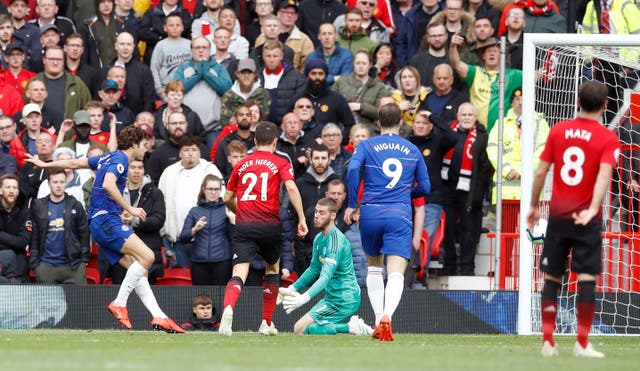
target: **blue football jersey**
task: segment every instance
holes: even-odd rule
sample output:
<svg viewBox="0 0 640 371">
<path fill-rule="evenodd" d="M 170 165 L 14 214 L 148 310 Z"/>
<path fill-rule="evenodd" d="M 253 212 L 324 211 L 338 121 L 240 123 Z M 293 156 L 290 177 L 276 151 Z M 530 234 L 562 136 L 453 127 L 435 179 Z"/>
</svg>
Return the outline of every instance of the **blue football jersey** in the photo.
<svg viewBox="0 0 640 371">
<path fill-rule="evenodd" d="M 97 156 L 88 158 L 88 162 L 91 169 L 96 171 L 94 186 L 92 187 L 90 206 L 88 214 L 89 220 L 98 214 L 105 214 L 120 215 L 122 209 L 107 193 L 103 187 L 104 178 L 107 173 L 112 173 L 117 177 L 116 184 L 120 192 L 123 193 L 127 181 L 128 169 L 128 157 L 123 151 L 117 151 Z"/>
<path fill-rule="evenodd" d="M 385 134 L 368 139 L 362 142 L 357 146 L 348 166 L 347 174 L 349 193 L 349 207 L 356 208 L 358 189 L 362 179 L 364 183 L 364 193 L 361 201 L 362 205 L 388 204 L 393 203 L 411 205 L 411 198 L 425 196 L 430 190 L 430 184 L 426 166 L 422 155 L 418 148 L 407 140 L 396 134 Z"/>
</svg>

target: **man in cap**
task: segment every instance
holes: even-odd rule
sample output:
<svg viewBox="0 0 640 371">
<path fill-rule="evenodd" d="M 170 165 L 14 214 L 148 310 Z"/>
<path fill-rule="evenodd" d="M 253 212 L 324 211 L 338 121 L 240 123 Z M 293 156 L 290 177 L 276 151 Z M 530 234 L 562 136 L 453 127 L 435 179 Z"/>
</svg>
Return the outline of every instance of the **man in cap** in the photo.
<svg viewBox="0 0 640 371">
<path fill-rule="evenodd" d="M 313 42 L 309 36 L 301 31 L 295 24 L 298 18 L 298 4 L 296 0 L 281 0 L 279 6 L 277 16 L 280 21 L 280 30 L 279 39 L 284 40 L 284 44 L 288 46 L 293 50 L 295 54 L 293 62 L 293 67 L 300 71 L 303 70 L 308 55 L 314 51 L 314 47 Z"/>
<path fill-rule="evenodd" d="M 118 134 L 126 127 L 132 124 L 135 120 L 135 116 L 130 109 L 122 104 L 119 99 L 122 93 L 117 83 L 113 80 L 105 80 L 102 84 L 98 94 L 102 103 L 106 109 L 101 129 L 104 131 L 109 131 L 111 118 L 108 113 L 113 113 L 116 118 L 116 132 Z"/>
<path fill-rule="evenodd" d="M 87 157 L 87 153 L 91 147 L 97 147 L 104 151 L 105 153 L 109 151 L 107 147 L 100 143 L 90 139 L 91 126 L 90 125 L 91 120 L 90 113 L 85 110 L 79 110 L 73 114 L 73 120 L 65 119 L 61 126 L 60 136 L 64 136 L 66 132 L 72 129 L 75 135 L 74 139 L 65 141 L 59 144 L 58 147 L 66 147 L 72 149 L 75 153 L 77 158 L 82 158 Z"/>
<path fill-rule="evenodd" d="M 308 98 L 313 104 L 315 111 L 315 117 L 321 126 L 329 122 L 339 124 L 344 128 L 343 133 L 343 138 L 348 138 L 348 134 L 350 129 L 355 123 L 354 117 L 345 98 L 340 94 L 328 88 L 327 80 L 328 66 L 322 59 L 315 59 L 308 62 L 305 67 L 305 74 L 307 77 L 307 85 L 304 96 Z"/>
<path fill-rule="evenodd" d="M 5 82 L 4 83 L 13 87 L 21 94 L 23 93 L 28 81 L 37 74 L 22 67 L 26 58 L 26 49 L 22 44 L 16 43 L 11 43 L 6 48 L 4 54 L 7 64 L 5 72 L 0 74 L 0 80 Z"/>
<path fill-rule="evenodd" d="M 233 122 L 233 117 L 237 108 L 241 105 L 249 101 L 257 103 L 263 116 L 268 116 L 271 102 L 269 95 L 266 90 L 262 87 L 259 81 L 256 64 L 253 59 L 249 58 L 240 61 L 235 76 L 236 80 L 232 86 L 222 98 L 221 116 L 220 121 L 223 127 Z"/>
<path fill-rule="evenodd" d="M 37 26 L 42 29 L 44 26 L 51 25 L 55 25 L 60 34 L 61 40 L 64 41 L 68 35 L 76 31 L 74 24 L 69 18 L 60 16 L 57 15 L 59 10 L 55 0 L 38 0 L 38 4 L 36 8 L 39 18 L 33 19 L 29 22 Z"/>
<path fill-rule="evenodd" d="M 492 37 L 477 45 L 478 52 L 482 57 L 485 66 L 469 65 L 461 60 L 458 49 L 464 42 L 464 38 L 458 34 L 454 34 L 451 39 L 449 54 L 450 64 L 459 76 L 469 88 L 470 102 L 477 110 L 477 120 L 490 132 L 498 116 L 498 103 L 500 60 L 500 50 L 498 38 Z M 522 85 L 522 70 L 508 69 L 505 72 L 505 96 L 511 96 L 516 88 Z M 511 108 L 511 104 L 505 101 L 505 110 Z"/>
<path fill-rule="evenodd" d="M 39 52 L 39 27 L 31 23 L 27 22 L 28 17 L 27 16 L 30 10 L 28 0 L 8 0 L 7 11 L 9 14 L 14 31 L 13 36 L 15 40 L 25 46 L 27 53 L 27 62 L 30 62 L 33 53 Z M 35 13 L 31 12 L 31 16 Z M 32 69 L 29 65 L 28 69 Z"/>
<path fill-rule="evenodd" d="M 41 127 L 42 119 L 41 111 L 38 105 L 30 103 L 24 106 L 22 110 L 23 122 L 25 126 L 25 129 L 21 130 L 15 138 L 11 141 L 10 146 L 9 153 L 17 159 L 19 169 L 24 166 L 27 153 L 32 155 L 36 155 L 36 143 L 39 133 L 46 130 Z M 4 102 L 6 99 L 2 99 Z"/>
<path fill-rule="evenodd" d="M 232 81 L 226 68 L 211 57 L 211 42 L 206 38 L 201 36 L 194 38 L 191 42 L 191 49 L 192 59 L 176 68 L 173 79 L 183 82 L 186 92 L 183 102 L 198 114 L 206 131 L 207 147 L 211 147 L 221 129 L 220 121 L 221 97 L 232 87 Z"/>
</svg>

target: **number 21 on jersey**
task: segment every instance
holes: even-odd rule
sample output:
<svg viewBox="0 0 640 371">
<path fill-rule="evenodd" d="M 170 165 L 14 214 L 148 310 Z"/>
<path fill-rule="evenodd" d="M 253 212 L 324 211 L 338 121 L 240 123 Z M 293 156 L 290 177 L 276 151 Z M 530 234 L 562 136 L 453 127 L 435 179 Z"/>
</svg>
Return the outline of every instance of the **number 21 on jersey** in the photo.
<svg viewBox="0 0 640 371">
<path fill-rule="evenodd" d="M 248 185 L 240 200 L 243 201 L 255 201 L 258 197 L 256 193 L 254 193 L 254 189 L 258 185 L 258 189 L 255 191 L 259 191 L 260 201 L 267 201 L 267 197 L 268 172 L 262 172 L 257 175 L 254 173 L 248 173 L 244 174 L 241 180 L 243 185 L 248 183 Z"/>
</svg>

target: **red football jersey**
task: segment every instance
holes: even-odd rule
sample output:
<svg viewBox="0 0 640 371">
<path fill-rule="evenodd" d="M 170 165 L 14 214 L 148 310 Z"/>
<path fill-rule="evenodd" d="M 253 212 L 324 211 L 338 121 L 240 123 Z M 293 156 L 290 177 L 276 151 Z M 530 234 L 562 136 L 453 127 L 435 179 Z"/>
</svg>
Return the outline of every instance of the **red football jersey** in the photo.
<svg viewBox="0 0 640 371">
<path fill-rule="evenodd" d="M 616 135 L 596 121 L 582 118 L 577 118 L 556 124 L 551 130 L 543 152 L 540 156 L 542 160 L 553 164 L 553 185 L 550 209 L 550 216 L 560 218 L 570 218 L 572 213 L 588 208 L 593 196 L 593 191 L 599 169 L 601 163 L 606 163 L 616 167 L 621 145 Z"/>
<path fill-rule="evenodd" d="M 227 190 L 235 191 L 237 202 L 236 219 L 238 224 L 247 223 L 268 224 L 280 224 L 279 210 L 280 206 L 280 185 L 288 180 L 294 180 L 293 171 L 289 162 L 285 159 L 272 153 L 264 151 L 255 151 L 241 160 L 234 168 L 227 185 Z"/>
</svg>

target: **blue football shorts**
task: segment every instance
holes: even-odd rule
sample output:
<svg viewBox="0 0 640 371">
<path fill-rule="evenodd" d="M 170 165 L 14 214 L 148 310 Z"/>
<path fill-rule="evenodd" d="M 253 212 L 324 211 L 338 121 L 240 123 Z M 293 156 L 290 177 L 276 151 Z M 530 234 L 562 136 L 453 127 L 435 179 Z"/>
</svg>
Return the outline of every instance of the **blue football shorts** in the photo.
<svg viewBox="0 0 640 371">
<path fill-rule="evenodd" d="M 134 233 L 129 226 L 123 224 L 119 217 L 113 215 L 107 214 L 97 216 L 91 219 L 89 223 L 90 230 L 94 240 L 98 243 L 99 247 L 106 256 L 111 264 L 117 264 L 124 254 L 120 253 L 124 242 Z"/>
</svg>

